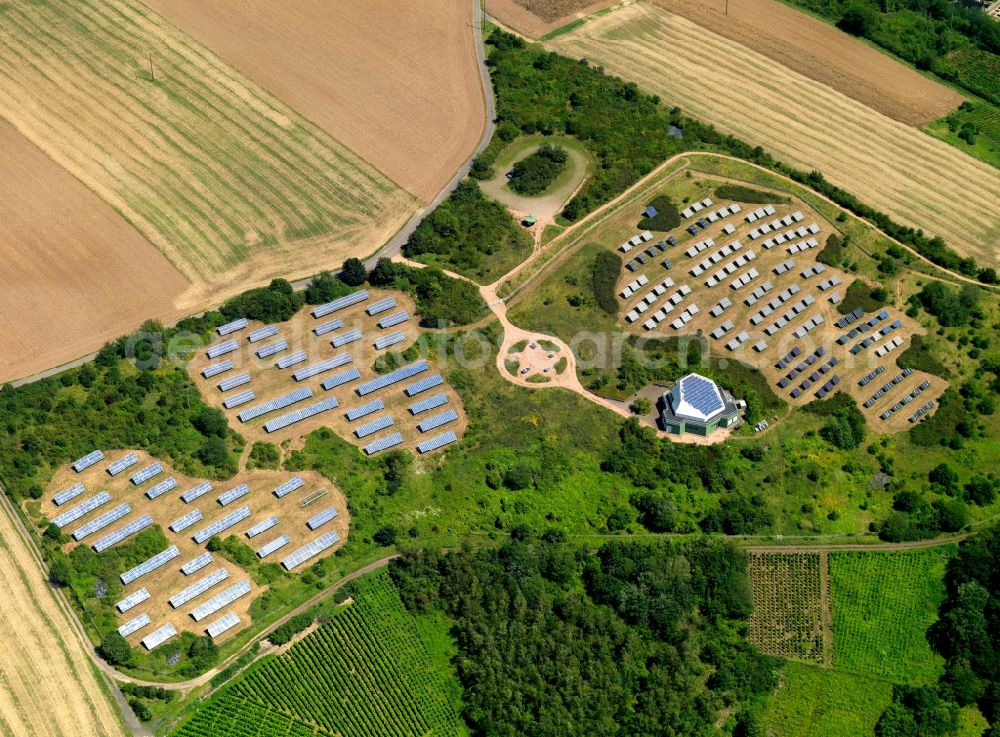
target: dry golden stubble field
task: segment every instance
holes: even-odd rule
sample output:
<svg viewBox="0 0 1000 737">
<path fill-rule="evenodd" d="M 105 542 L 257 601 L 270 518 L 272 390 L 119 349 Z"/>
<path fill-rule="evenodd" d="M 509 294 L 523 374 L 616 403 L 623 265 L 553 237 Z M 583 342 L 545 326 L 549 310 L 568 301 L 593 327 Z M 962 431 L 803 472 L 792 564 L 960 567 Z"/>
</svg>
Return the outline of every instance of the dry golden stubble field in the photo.
<svg viewBox="0 0 1000 737">
<path fill-rule="evenodd" d="M 156 246 L 195 286 L 184 306 L 189 308 L 277 276 L 297 278 L 340 263 L 346 256 L 367 256 L 396 232 L 416 206 L 416 200 L 362 159 L 291 108 L 263 90 L 137 0 L 82 0 L 72 3 L 8 3 L 0 27 L 0 114 L 36 145 L 110 205 Z"/>
<path fill-rule="evenodd" d="M 6 122 L 0 119 L 0 293 L 0 383 L 16 379 L 68 362 L 98 348 L 102 343 L 137 328 L 146 317 L 166 319 L 177 316 L 176 306 L 189 284 L 161 253 L 113 210 Z"/>
<path fill-rule="evenodd" d="M 485 128 L 485 104 L 472 33 L 470 0 L 375 0 L 367 2 L 334 2 L 314 0 L 274 3 L 263 0 L 145 0 L 147 4 L 255 82 L 335 138 L 421 200 L 432 200 L 472 153 Z"/>
<path fill-rule="evenodd" d="M 60 605 L 42 569 L 6 508 L 0 514 L 0 633 L 7 646 L 0 660 L 0 733 L 18 737 L 124 737 L 126 730 L 106 685 L 101 683 L 86 648 L 69 613 Z"/>
<path fill-rule="evenodd" d="M 818 81 L 894 119 L 912 126 L 918 126 L 942 117 L 959 106 L 964 98 L 953 89 L 922 75 L 883 53 L 831 25 L 776 0 L 741 0 L 727 4 L 725 0 L 652 0 L 655 4 L 764 55 L 811 79 Z"/>
<path fill-rule="evenodd" d="M 609 72 L 637 82 L 640 86 L 693 115 L 766 150 L 803 170 L 816 169 L 867 203 L 905 223 L 945 238 L 951 247 L 985 265 L 1000 265 L 1000 255 L 995 246 L 1000 236 L 1000 221 L 995 212 L 1000 196 L 1000 172 L 915 129 L 891 119 L 740 44 L 717 35 L 681 17 L 649 5 L 635 4 L 585 23 L 581 27 L 546 44 L 547 48 L 603 66 Z"/>
</svg>

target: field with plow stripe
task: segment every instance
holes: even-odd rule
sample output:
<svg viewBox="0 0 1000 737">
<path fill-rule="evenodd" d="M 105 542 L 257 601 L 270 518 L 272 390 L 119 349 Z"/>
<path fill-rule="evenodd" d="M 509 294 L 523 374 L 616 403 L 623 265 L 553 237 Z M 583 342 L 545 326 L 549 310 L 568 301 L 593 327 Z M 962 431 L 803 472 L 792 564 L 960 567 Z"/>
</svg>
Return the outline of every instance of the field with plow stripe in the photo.
<svg viewBox="0 0 1000 737">
<path fill-rule="evenodd" d="M 957 251 L 987 266 L 1000 264 L 995 245 L 1000 237 L 1000 220 L 996 215 L 996 204 L 1000 199 L 1000 172 L 923 133 L 887 117 L 756 52 L 658 8 L 639 3 L 585 23 L 581 27 L 546 44 L 549 49 L 605 67 L 608 72 L 636 82 L 647 91 L 661 95 L 666 105 L 678 105 L 686 112 L 765 149 L 786 162 L 806 170 L 818 169 L 831 181 L 898 220 L 944 238 Z"/>
<path fill-rule="evenodd" d="M 414 206 L 414 199 L 361 159 L 135 0 L 83 0 L 74 3 L 18 2 L 4 4 L 0 26 L 0 113 L 41 149 L 119 211 L 194 284 L 211 288 L 315 271 L 321 265 L 335 265 L 346 256 L 369 254 L 397 230 Z"/>
</svg>

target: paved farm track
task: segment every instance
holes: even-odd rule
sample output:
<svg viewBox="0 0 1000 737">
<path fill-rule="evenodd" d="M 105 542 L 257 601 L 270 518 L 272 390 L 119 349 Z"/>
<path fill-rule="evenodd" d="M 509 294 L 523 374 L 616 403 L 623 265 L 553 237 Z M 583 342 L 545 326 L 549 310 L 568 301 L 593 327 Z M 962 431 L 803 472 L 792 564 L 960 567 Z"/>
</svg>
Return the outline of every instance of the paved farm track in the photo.
<svg viewBox="0 0 1000 737">
<path fill-rule="evenodd" d="M 577 29 L 546 44 L 547 48 L 603 66 L 608 72 L 637 82 L 640 86 L 693 115 L 766 150 L 801 169 L 821 171 L 831 181 L 898 220 L 943 237 L 957 251 L 987 265 L 1000 265 L 1000 255 L 995 247 L 1000 235 L 996 206 L 1000 199 L 1000 172 L 915 129 L 891 119 L 746 47 L 710 32 L 685 19 L 641 2 L 592 20 Z"/>
</svg>

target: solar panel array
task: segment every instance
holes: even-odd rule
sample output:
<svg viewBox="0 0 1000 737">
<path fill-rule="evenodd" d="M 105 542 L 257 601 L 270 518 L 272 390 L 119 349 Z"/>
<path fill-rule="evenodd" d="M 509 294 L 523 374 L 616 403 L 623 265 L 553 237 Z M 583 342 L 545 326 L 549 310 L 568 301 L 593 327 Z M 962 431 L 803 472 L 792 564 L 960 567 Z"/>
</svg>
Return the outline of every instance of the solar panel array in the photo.
<svg viewBox="0 0 1000 737">
<path fill-rule="evenodd" d="M 143 613 L 121 625 L 117 630 L 122 637 L 126 637 L 136 632 L 147 625 L 151 624 L 151 620 L 148 614 Z"/>
<path fill-rule="evenodd" d="M 234 340 L 228 340 L 209 347 L 206 352 L 208 358 L 213 359 L 235 351 L 238 349 L 238 343 Z"/>
<path fill-rule="evenodd" d="M 232 369 L 234 365 L 230 359 L 227 359 L 221 362 L 207 366 L 201 372 L 203 377 L 207 379 Z"/>
<path fill-rule="evenodd" d="M 190 575 L 202 569 L 208 565 L 213 561 L 213 555 L 209 552 L 204 552 L 186 563 L 181 568 L 182 573 L 186 576 Z"/>
<path fill-rule="evenodd" d="M 313 396 L 312 388 L 307 387 L 302 387 L 289 393 L 242 411 L 237 415 L 242 422 L 246 422 L 276 410 L 281 409 L 295 403 L 309 398 Z"/>
<path fill-rule="evenodd" d="M 252 389 L 230 396 L 223 401 L 223 406 L 227 409 L 232 409 L 247 403 L 256 399 L 256 395 Z"/>
<path fill-rule="evenodd" d="M 248 326 L 248 319 L 244 317 L 245 318 L 239 318 L 233 321 L 223 325 L 217 328 L 217 335 L 224 336 L 243 329 Z"/>
<path fill-rule="evenodd" d="M 366 300 L 369 296 L 367 290 L 362 289 L 349 295 L 337 299 L 325 304 L 318 306 L 312 310 L 312 317 L 318 318 L 339 310 Z"/>
<path fill-rule="evenodd" d="M 332 369 L 337 368 L 351 362 L 353 357 L 348 353 L 342 353 L 333 357 L 300 369 L 293 374 L 294 381 L 301 381 Z"/>
<path fill-rule="evenodd" d="M 316 336 L 321 336 L 340 328 L 344 326 L 343 319 L 337 318 L 333 320 L 319 325 L 312 329 Z"/>
<path fill-rule="evenodd" d="M 228 605 L 251 591 L 251 587 L 248 581 L 244 580 L 226 589 L 194 609 L 190 613 L 192 617 L 195 621 L 199 621 Z"/>
<path fill-rule="evenodd" d="M 78 459 L 72 464 L 72 468 L 78 473 L 104 459 L 104 453 L 100 450 L 95 450 Z"/>
<path fill-rule="evenodd" d="M 125 572 L 120 575 L 121 582 L 126 585 L 160 567 L 180 555 L 180 551 L 175 545 L 171 545 L 163 551 L 153 556 L 137 566 Z"/>
<path fill-rule="evenodd" d="M 355 328 L 335 336 L 331 341 L 331 345 L 336 348 L 338 348 L 361 339 L 362 337 L 362 330 Z"/>
<path fill-rule="evenodd" d="M 252 538 L 274 527 L 278 522 L 278 518 L 275 516 L 271 516 L 252 526 L 245 532 L 247 538 Z"/>
<path fill-rule="evenodd" d="M 349 409 L 345 414 L 346 418 L 352 422 L 368 415 L 374 412 L 385 408 L 384 402 L 380 399 L 376 399 L 365 404 Z"/>
<path fill-rule="evenodd" d="M 308 519 L 306 523 L 309 529 L 313 531 L 335 518 L 338 514 L 337 510 L 333 507 L 329 507 Z"/>
<path fill-rule="evenodd" d="M 148 499 L 153 500 L 177 487 L 177 480 L 173 477 L 168 477 L 168 478 L 160 482 L 147 490 L 145 493 Z"/>
<path fill-rule="evenodd" d="M 377 301 L 370 305 L 366 310 L 367 313 L 370 317 L 398 306 L 394 297 L 388 297 Z"/>
<path fill-rule="evenodd" d="M 147 650 L 151 651 L 178 633 L 172 624 L 167 623 L 143 639 L 142 644 Z"/>
<path fill-rule="evenodd" d="M 409 378 L 428 369 L 428 363 L 424 360 L 419 360 L 376 378 L 358 385 L 355 390 L 360 397 L 374 392 Z"/>
<path fill-rule="evenodd" d="M 53 500 L 56 505 L 59 506 L 81 495 L 85 490 L 84 484 L 76 484 L 56 494 Z"/>
<path fill-rule="evenodd" d="M 457 420 L 458 416 L 457 412 L 451 408 L 445 411 L 429 417 L 418 424 L 418 430 L 422 433 L 432 430 Z"/>
<path fill-rule="evenodd" d="M 152 525 L 154 520 L 151 515 L 145 514 L 120 528 L 100 538 L 92 544 L 94 551 L 100 553 L 128 537 Z"/>
<path fill-rule="evenodd" d="M 262 327 L 251 332 L 248 336 L 248 340 L 250 343 L 254 343 L 272 336 L 278 334 L 278 327 L 275 325 L 271 325 Z"/>
<path fill-rule="evenodd" d="M 201 530 L 194 535 L 195 542 L 201 544 L 213 536 L 226 530 L 250 516 L 250 510 L 248 506 L 243 506 L 210 524 L 209 526 Z"/>
<path fill-rule="evenodd" d="M 292 478 L 276 487 L 273 491 L 274 495 L 278 498 L 281 498 L 303 486 L 305 483 L 303 479 L 299 476 L 293 476 Z"/>
<path fill-rule="evenodd" d="M 413 416 L 429 410 L 434 409 L 448 403 L 448 397 L 442 392 L 410 405 L 409 411 Z"/>
<path fill-rule="evenodd" d="M 186 503 L 190 503 L 198 498 L 211 491 L 213 487 L 211 483 L 207 481 L 204 481 L 186 491 L 181 495 L 181 499 Z"/>
<path fill-rule="evenodd" d="M 340 536 L 335 532 L 328 532 L 311 541 L 302 547 L 298 549 L 282 560 L 282 565 L 286 570 L 290 570 L 321 553 L 335 544 L 340 541 Z"/>
<path fill-rule="evenodd" d="M 300 350 L 283 357 L 276 362 L 276 366 L 280 369 L 285 369 L 302 362 L 307 359 L 306 351 Z"/>
<path fill-rule="evenodd" d="M 225 492 L 219 496 L 217 501 L 223 506 L 225 506 L 238 499 L 249 494 L 250 490 L 248 485 L 244 483 L 237 486 L 232 489 Z"/>
<path fill-rule="evenodd" d="M 412 397 L 429 389 L 442 385 L 445 382 L 440 374 L 436 374 L 424 378 L 410 384 L 404 390 L 407 396 Z"/>
<path fill-rule="evenodd" d="M 123 613 L 131 609 L 150 598 L 150 593 L 146 588 L 142 588 L 125 597 L 115 605 L 119 612 Z"/>
<path fill-rule="evenodd" d="M 402 331 L 397 331 L 380 337 L 376 339 L 374 346 L 378 351 L 405 341 L 406 337 L 405 333 Z"/>
<path fill-rule="evenodd" d="M 132 509 L 131 505 L 126 502 L 116 507 L 86 523 L 72 533 L 74 540 L 79 541 L 96 532 L 131 513 Z"/>
<path fill-rule="evenodd" d="M 723 409 L 724 405 L 715 386 L 710 380 L 694 375 L 690 375 L 682 379 L 682 393 L 684 399 L 702 413 L 707 416 Z"/>
<path fill-rule="evenodd" d="M 163 469 L 162 465 L 158 462 L 155 462 L 132 475 L 131 480 L 132 483 L 137 486 L 154 477 L 162 473 Z"/>
<path fill-rule="evenodd" d="M 96 495 L 73 507 L 53 518 L 52 523 L 61 528 L 77 520 L 111 500 L 111 495 L 106 491 L 102 491 Z"/>
<path fill-rule="evenodd" d="M 108 475 L 115 476 L 138 462 L 138 458 L 134 453 L 130 453 L 109 465 L 107 469 Z"/>
<path fill-rule="evenodd" d="M 356 427 L 354 431 L 358 438 L 363 438 L 389 427 L 395 423 L 390 415 L 385 415 Z"/>
<path fill-rule="evenodd" d="M 381 319 L 378 323 L 379 328 L 384 329 L 400 324 L 409 320 L 410 316 L 408 312 L 404 310 L 393 314 Z"/>
<path fill-rule="evenodd" d="M 273 343 L 263 346 L 256 351 L 257 357 L 262 359 L 276 354 L 288 348 L 288 344 L 285 339 L 281 339 Z"/>
<path fill-rule="evenodd" d="M 348 370 L 334 375 L 324 380 L 321 385 L 323 389 L 328 391 L 351 381 L 359 379 L 361 375 L 357 368 L 352 368 Z"/>
<path fill-rule="evenodd" d="M 229 612 L 217 620 L 207 626 L 206 631 L 210 637 L 214 639 L 240 623 L 240 617 L 233 612 Z"/>
<path fill-rule="evenodd" d="M 194 524 L 202 520 L 203 516 L 200 510 L 196 509 L 183 515 L 171 523 L 169 527 L 174 533 L 178 533 L 190 527 Z"/>
<path fill-rule="evenodd" d="M 229 578 L 229 571 L 224 568 L 220 568 L 179 592 L 169 599 L 170 606 L 175 609 L 183 605 L 212 588 L 214 586 Z"/>
<path fill-rule="evenodd" d="M 257 556 L 262 559 L 289 543 L 290 540 L 289 535 L 285 534 L 267 543 L 256 551 Z"/>
<path fill-rule="evenodd" d="M 397 432 L 383 437 L 370 443 L 362 448 L 367 455 L 372 455 L 386 449 L 402 443 L 402 436 Z"/>
<path fill-rule="evenodd" d="M 239 374 L 229 377 L 219 382 L 218 387 L 220 391 L 225 392 L 243 385 L 250 383 L 251 379 L 249 372 L 244 372 Z"/>
<path fill-rule="evenodd" d="M 440 448 L 453 442 L 457 441 L 457 437 L 453 430 L 445 433 L 420 443 L 417 447 L 417 451 L 422 454 L 427 453 Z"/>
<path fill-rule="evenodd" d="M 333 397 L 329 397 L 286 414 L 265 422 L 264 427 L 265 431 L 269 433 L 282 429 L 290 425 L 321 413 L 339 407 L 339 402 Z"/>
</svg>

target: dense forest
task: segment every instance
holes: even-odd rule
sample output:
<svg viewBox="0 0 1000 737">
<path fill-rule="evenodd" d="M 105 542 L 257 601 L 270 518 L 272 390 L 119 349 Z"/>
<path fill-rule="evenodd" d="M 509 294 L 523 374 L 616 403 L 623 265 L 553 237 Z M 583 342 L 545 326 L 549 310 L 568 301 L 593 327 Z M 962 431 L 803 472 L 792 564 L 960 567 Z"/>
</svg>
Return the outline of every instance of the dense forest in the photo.
<svg viewBox="0 0 1000 737">
<path fill-rule="evenodd" d="M 536 152 L 515 163 L 511 170 L 509 178 L 509 187 L 520 194 L 530 196 L 536 196 L 545 192 L 562 172 L 565 168 L 568 158 L 568 154 L 564 148 L 543 143 Z"/>
<path fill-rule="evenodd" d="M 391 568 L 405 604 L 417 613 L 438 608 L 451 619 L 459 651 L 455 664 L 465 689 L 465 717 L 475 735 L 483 737 L 547 736 L 693 736 L 717 734 L 714 724 L 720 716 L 742 734 L 758 734 L 757 705 L 776 686 L 776 661 L 757 652 L 744 638 L 744 627 L 751 608 L 745 555 L 726 542 L 702 540 L 681 544 L 608 543 L 595 553 L 566 544 L 560 531 L 549 531 L 538 537 L 520 527 L 503 547 L 456 553 L 410 552 Z"/>
</svg>

